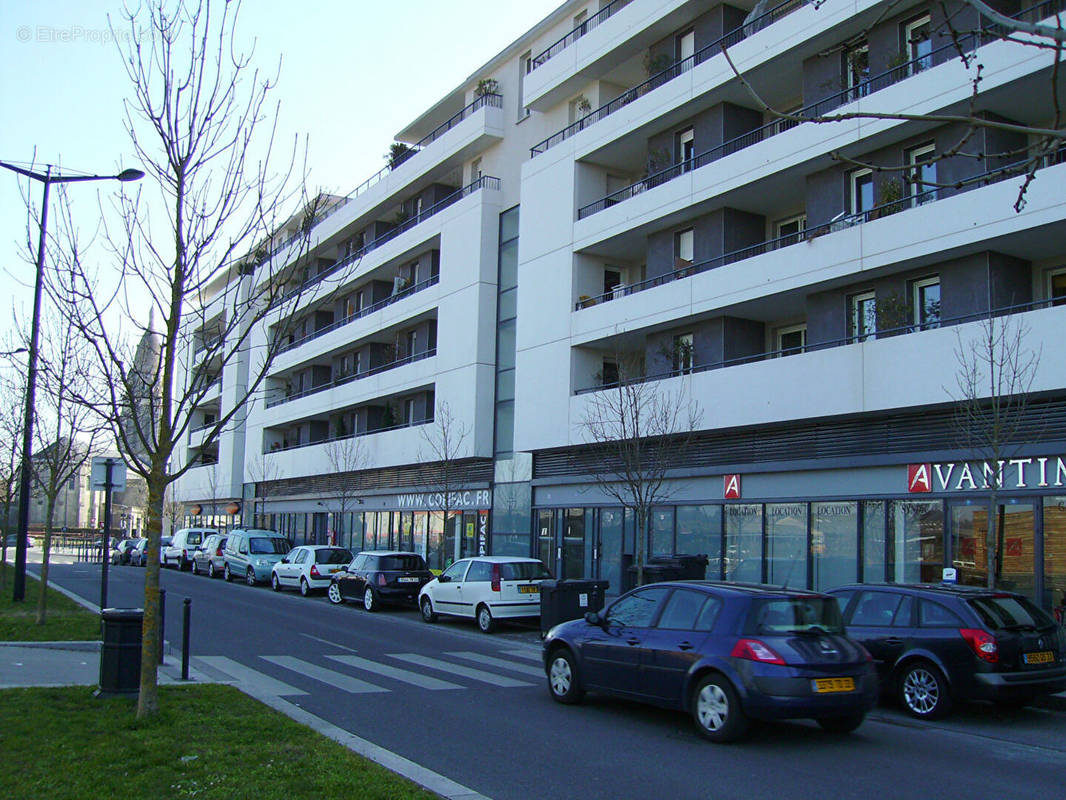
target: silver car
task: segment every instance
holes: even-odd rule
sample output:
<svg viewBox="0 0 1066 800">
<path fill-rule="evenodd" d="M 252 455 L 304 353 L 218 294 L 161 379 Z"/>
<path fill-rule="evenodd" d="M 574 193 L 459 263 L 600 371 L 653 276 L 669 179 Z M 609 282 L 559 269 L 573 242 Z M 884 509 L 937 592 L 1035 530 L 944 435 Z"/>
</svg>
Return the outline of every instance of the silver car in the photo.
<svg viewBox="0 0 1066 800">
<path fill-rule="evenodd" d="M 209 534 L 203 542 L 192 554 L 192 574 L 206 574 L 209 578 L 221 577 L 224 567 L 224 556 L 223 552 L 227 539 L 226 534 Z"/>
</svg>

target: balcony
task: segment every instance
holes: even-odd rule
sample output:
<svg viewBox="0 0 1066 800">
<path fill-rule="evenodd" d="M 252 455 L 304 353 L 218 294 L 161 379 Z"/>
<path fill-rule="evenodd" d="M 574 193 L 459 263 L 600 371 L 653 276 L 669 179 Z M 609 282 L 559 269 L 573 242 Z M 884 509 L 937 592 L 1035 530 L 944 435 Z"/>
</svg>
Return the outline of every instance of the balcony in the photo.
<svg viewBox="0 0 1066 800">
<path fill-rule="evenodd" d="M 363 379 L 371 376 L 380 374 L 436 355 L 436 348 L 404 357 L 356 374 L 345 376 L 311 388 L 284 396 L 265 400 L 265 407 L 269 409 L 303 398 L 307 397 Z"/>
<path fill-rule="evenodd" d="M 591 16 L 583 21 L 563 37 L 558 40 L 532 59 L 531 71 L 535 71 L 539 67 L 581 38 L 629 4 L 633 0 L 614 0 Z"/>
<path fill-rule="evenodd" d="M 346 435 L 329 437 L 318 440 L 285 445 L 276 443 L 268 447 L 264 446 L 262 453 L 271 454 L 285 452 L 352 439 L 365 436 L 410 428 L 421 425 L 434 423 L 434 418 L 430 418 L 401 423 L 386 427 L 379 428 Z"/>
</svg>

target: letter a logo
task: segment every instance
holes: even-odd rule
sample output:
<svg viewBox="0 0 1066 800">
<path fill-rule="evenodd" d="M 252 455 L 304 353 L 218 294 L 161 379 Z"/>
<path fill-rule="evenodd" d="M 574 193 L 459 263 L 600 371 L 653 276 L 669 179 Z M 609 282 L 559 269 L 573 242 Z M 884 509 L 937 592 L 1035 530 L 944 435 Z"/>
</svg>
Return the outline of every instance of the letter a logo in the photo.
<svg viewBox="0 0 1066 800">
<path fill-rule="evenodd" d="M 730 474 L 724 476 L 724 499 L 740 499 L 741 495 L 740 480 L 740 474 Z"/>
<path fill-rule="evenodd" d="M 928 462 L 923 464 L 912 464 L 908 465 L 908 492 L 913 493 L 924 493 L 932 491 L 931 480 L 931 466 Z"/>
</svg>

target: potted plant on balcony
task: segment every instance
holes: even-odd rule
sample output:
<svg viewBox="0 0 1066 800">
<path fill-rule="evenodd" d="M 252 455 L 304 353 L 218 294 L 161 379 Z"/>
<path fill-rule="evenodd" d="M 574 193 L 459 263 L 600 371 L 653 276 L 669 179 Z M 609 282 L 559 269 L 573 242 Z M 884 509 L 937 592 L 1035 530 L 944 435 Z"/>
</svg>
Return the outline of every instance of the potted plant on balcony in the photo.
<svg viewBox="0 0 1066 800">
<path fill-rule="evenodd" d="M 899 178 L 892 178 L 883 182 L 879 188 L 876 218 L 886 217 L 903 210 L 904 206 L 902 201 L 903 195 L 902 184 Z"/>
<path fill-rule="evenodd" d="M 384 156 L 390 169 L 394 169 L 413 154 L 412 148 L 404 142 L 393 142 L 390 146 L 388 153 Z"/>
<path fill-rule="evenodd" d="M 579 115 L 584 116 L 590 113 L 592 109 L 591 103 L 585 95 L 581 94 L 575 99 L 575 110 Z"/>
<path fill-rule="evenodd" d="M 499 93 L 499 84 L 497 80 L 489 78 L 487 79 L 480 79 L 477 83 L 474 92 L 476 97 L 482 97 L 486 95 Z"/>
</svg>

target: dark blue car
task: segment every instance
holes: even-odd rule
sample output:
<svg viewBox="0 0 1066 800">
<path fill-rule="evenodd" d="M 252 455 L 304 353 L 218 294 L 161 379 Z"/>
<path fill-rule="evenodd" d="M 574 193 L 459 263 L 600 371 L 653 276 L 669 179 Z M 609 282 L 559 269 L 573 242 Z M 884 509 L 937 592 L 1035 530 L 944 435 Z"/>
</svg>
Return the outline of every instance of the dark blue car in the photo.
<svg viewBox="0 0 1066 800">
<path fill-rule="evenodd" d="M 579 703 L 585 691 L 601 692 L 691 712 L 701 734 L 714 742 L 732 741 L 746 733 L 750 719 L 812 718 L 830 732 L 849 732 L 857 728 L 877 699 L 878 683 L 871 657 L 863 647 L 845 636 L 837 600 L 827 595 L 753 584 L 690 581 L 653 584 L 636 589 L 618 598 L 607 610 L 552 627 L 543 644 L 543 656 L 550 694 L 558 703 Z"/>
</svg>

